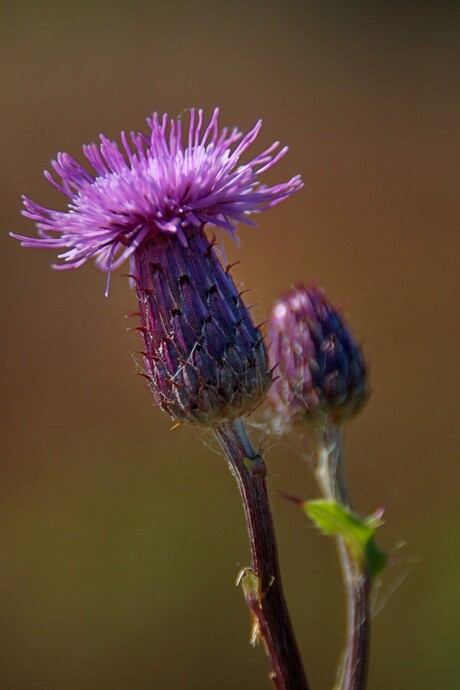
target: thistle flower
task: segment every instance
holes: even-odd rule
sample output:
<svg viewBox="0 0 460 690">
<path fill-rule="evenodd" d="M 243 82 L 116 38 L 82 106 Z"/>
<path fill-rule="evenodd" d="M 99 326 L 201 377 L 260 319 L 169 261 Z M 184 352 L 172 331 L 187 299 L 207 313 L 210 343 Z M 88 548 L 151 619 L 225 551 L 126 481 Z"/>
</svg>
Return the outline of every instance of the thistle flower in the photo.
<svg viewBox="0 0 460 690">
<path fill-rule="evenodd" d="M 256 139 L 261 126 L 261 120 L 244 136 L 238 129 L 218 131 L 218 108 L 207 125 L 203 125 L 203 112 L 192 109 L 185 146 L 183 142 L 182 120 L 154 115 L 148 121 L 151 136 L 121 132 L 121 146 L 101 135 L 101 143 L 83 147 L 83 153 L 94 171 L 89 171 L 68 154 L 60 152 L 52 165 L 57 178 L 45 171 L 45 178 L 70 199 L 66 212 L 48 209 L 25 197 L 23 215 L 35 221 L 39 238 L 30 238 L 13 234 L 26 247 L 62 249 L 58 269 L 77 268 L 90 259 L 108 275 L 106 295 L 111 272 L 129 260 L 138 298 L 145 349 L 144 358 L 147 377 L 158 404 L 175 419 L 192 421 L 209 426 L 247 414 L 263 399 L 270 380 L 264 343 L 228 272 L 223 269 L 213 246 L 204 233 L 205 225 L 210 224 L 222 229 L 235 238 L 237 222 L 255 225 L 248 216 L 275 205 L 303 186 L 299 176 L 273 187 L 260 184 L 259 176 L 273 166 L 287 151 L 287 146 L 277 151 L 278 141 L 246 164 L 239 159 Z"/>
<path fill-rule="evenodd" d="M 358 411 L 368 398 L 366 368 L 361 350 L 339 311 L 333 307 L 320 289 L 300 286 L 291 289 L 274 304 L 269 321 L 270 345 L 270 361 L 277 375 L 270 392 L 270 400 L 281 425 L 305 419 L 322 424 L 329 422 L 340 425 Z"/>
</svg>

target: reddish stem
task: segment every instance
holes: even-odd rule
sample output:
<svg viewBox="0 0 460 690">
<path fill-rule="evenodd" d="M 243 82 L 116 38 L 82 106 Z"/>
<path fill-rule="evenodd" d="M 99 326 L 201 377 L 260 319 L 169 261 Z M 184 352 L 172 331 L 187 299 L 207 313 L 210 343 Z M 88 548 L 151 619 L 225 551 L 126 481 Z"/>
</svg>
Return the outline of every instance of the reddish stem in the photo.
<svg viewBox="0 0 460 690">
<path fill-rule="evenodd" d="M 226 423 L 215 429 L 216 435 L 225 453 L 232 473 L 236 479 L 243 503 L 247 525 L 252 559 L 252 571 L 258 579 L 260 596 L 246 594 L 246 600 L 256 623 L 256 632 L 263 640 L 272 665 L 272 672 L 270 676 L 277 690 L 309 690 L 282 587 L 275 533 L 268 498 L 266 484 L 266 467 L 262 457 L 255 453 L 250 442 L 243 421 L 239 420 L 232 423 Z"/>
</svg>

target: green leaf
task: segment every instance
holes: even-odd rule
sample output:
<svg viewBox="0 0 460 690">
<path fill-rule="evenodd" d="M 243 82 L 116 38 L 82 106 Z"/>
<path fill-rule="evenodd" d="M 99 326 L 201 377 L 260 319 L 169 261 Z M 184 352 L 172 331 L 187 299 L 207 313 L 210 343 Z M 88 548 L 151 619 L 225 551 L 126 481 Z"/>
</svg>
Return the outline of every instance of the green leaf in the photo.
<svg viewBox="0 0 460 690">
<path fill-rule="evenodd" d="M 349 509 L 332 500 L 318 499 L 303 502 L 302 507 L 306 514 L 324 534 L 336 537 L 342 537 L 350 550 L 353 557 L 361 566 L 366 565 L 372 580 L 384 570 L 388 564 L 388 556 L 377 544 L 374 537 L 377 529 L 382 523 L 381 519 L 373 515 L 366 518 L 361 518 Z"/>
</svg>

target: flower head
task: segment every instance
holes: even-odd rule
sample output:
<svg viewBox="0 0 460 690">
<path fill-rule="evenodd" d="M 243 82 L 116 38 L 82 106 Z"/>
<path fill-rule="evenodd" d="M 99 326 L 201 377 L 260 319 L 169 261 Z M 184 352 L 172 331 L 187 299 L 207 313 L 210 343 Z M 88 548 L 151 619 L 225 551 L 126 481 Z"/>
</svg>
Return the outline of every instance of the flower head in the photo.
<svg viewBox="0 0 460 690">
<path fill-rule="evenodd" d="M 76 268 L 92 257 L 99 268 L 110 273 L 135 253 L 142 243 L 160 233 L 173 233 L 186 245 L 185 228 L 199 228 L 208 223 L 223 229 L 234 236 L 237 222 L 255 225 L 247 216 L 278 203 L 303 186 L 299 176 L 293 177 L 289 182 L 270 187 L 260 184 L 259 176 L 273 166 L 287 151 L 287 146 L 276 152 L 278 141 L 247 163 L 240 163 L 241 157 L 256 139 L 261 127 L 261 120 L 245 135 L 237 129 L 219 131 L 217 108 L 207 125 L 203 125 L 203 111 L 191 109 L 185 146 L 183 142 L 182 118 L 172 119 L 165 114 L 160 120 L 156 112 L 148 121 L 150 135 L 121 132 L 121 146 L 101 135 L 101 143 L 84 146 L 82 151 L 93 170 L 89 171 L 67 153 L 59 153 L 52 166 L 58 179 L 45 170 L 46 179 L 69 198 L 67 211 L 48 209 L 25 197 L 23 214 L 36 222 L 39 238 L 30 238 L 13 234 L 26 247 L 54 248 L 65 250 L 58 255 L 62 261 L 56 268 Z"/>
<path fill-rule="evenodd" d="M 284 147 L 275 154 L 277 142 L 247 163 L 240 163 L 241 156 L 257 138 L 261 125 L 260 121 L 245 135 L 236 129 L 219 131 L 217 108 L 207 125 L 203 126 L 203 112 L 191 110 L 187 137 L 184 145 L 181 119 L 158 118 L 156 112 L 149 121 L 150 136 L 121 133 L 122 146 L 101 136 L 101 143 L 84 146 L 83 152 L 93 171 L 89 172 L 68 154 L 60 153 L 52 164 L 58 179 L 45 171 L 46 178 L 69 198 L 67 211 L 48 210 L 25 197 L 23 214 L 36 222 L 39 238 L 30 238 L 14 235 L 24 246 L 63 249 L 57 268 L 76 268 L 93 257 L 96 265 L 109 274 L 129 258 L 138 300 L 144 346 L 144 369 L 156 401 L 174 419 L 214 427 L 248 414 L 263 400 L 271 379 L 264 342 L 228 271 L 224 269 L 203 228 L 208 223 L 223 229 L 234 236 L 238 221 L 253 225 L 248 216 L 278 203 L 303 185 L 299 176 L 273 187 L 260 184 L 259 176 L 274 165 L 288 150 Z"/>
<path fill-rule="evenodd" d="M 270 399 L 281 426 L 306 418 L 320 424 L 331 422 L 335 424 L 343 423 L 363 406 L 368 395 L 366 368 L 361 350 L 339 311 L 333 307 L 320 289 L 300 286 L 292 289 L 274 303 L 269 321 L 269 331 L 271 340 L 270 360 L 277 376 L 270 391 Z"/>
</svg>

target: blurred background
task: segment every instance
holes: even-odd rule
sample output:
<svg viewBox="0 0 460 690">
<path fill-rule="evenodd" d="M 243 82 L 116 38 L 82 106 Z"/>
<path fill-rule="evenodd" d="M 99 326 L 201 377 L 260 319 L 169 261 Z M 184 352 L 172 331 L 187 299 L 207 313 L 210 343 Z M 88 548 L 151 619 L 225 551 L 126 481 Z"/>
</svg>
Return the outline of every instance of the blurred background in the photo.
<svg viewBox="0 0 460 690">
<path fill-rule="evenodd" d="M 115 273 L 109 298 L 104 298 L 105 277 L 90 265 L 66 274 L 51 271 L 52 253 L 21 249 L 6 231 L 34 234 L 33 224 L 19 215 L 22 192 L 46 206 L 64 208 L 62 200 L 40 174 L 58 150 L 81 158 L 81 144 L 96 140 L 100 131 L 115 138 L 121 129 L 145 130 L 145 119 L 154 109 L 177 116 L 186 107 L 221 108 L 221 124 L 247 129 L 261 116 L 265 124 L 253 154 L 277 138 L 291 150 L 266 179 L 274 183 L 301 172 L 306 188 L 285 203 L 259 217 L 259 229 L 241 228 L 241 252 L 227 244 L 229 259 L 243 259 L 234 275 L 251 293 L 256 319 L 265 320 L 272 301 L 293 282 L 315 280 L 345 309 L 370 361 L 373 394 L 367 407 L 347 430 L 347 453 L 351 488 L 356 507 L 365 514 L 388 502 L 380 543 L 387 549 L 404 540 L 400 564 L 385 575 L 373 624 L 369 689 L 458 688 L 460 530 L 458 409 L 459 119 L 459 20 L 454 3 L 384 3 L 256 0 L 132 2 L 7 2 L 0 3 L 1 247 L 2 340 L 0 530 L 0 687 L 5 690 L 267 689 L 268 662 L 262 650 L 249 647 L 250 621 L 234 577 L 249 561 L 243 515 L 236 487 L 210 436 L 186 426 L 170 432 L 171 421 L 153 405 L 129 353 L 140 346 L 123 316 L 136 306 L 126 278 Z M 254 442 L 266 448 L 286 592 L 313 690 L 331 688 L 344 631 L 343 595 L 335 550 L 278 491 L 306 497 L 318 495 L 308 465 L 291 441 L 274 445 L 260 427 L 253 428 Z"/>
</svg>

